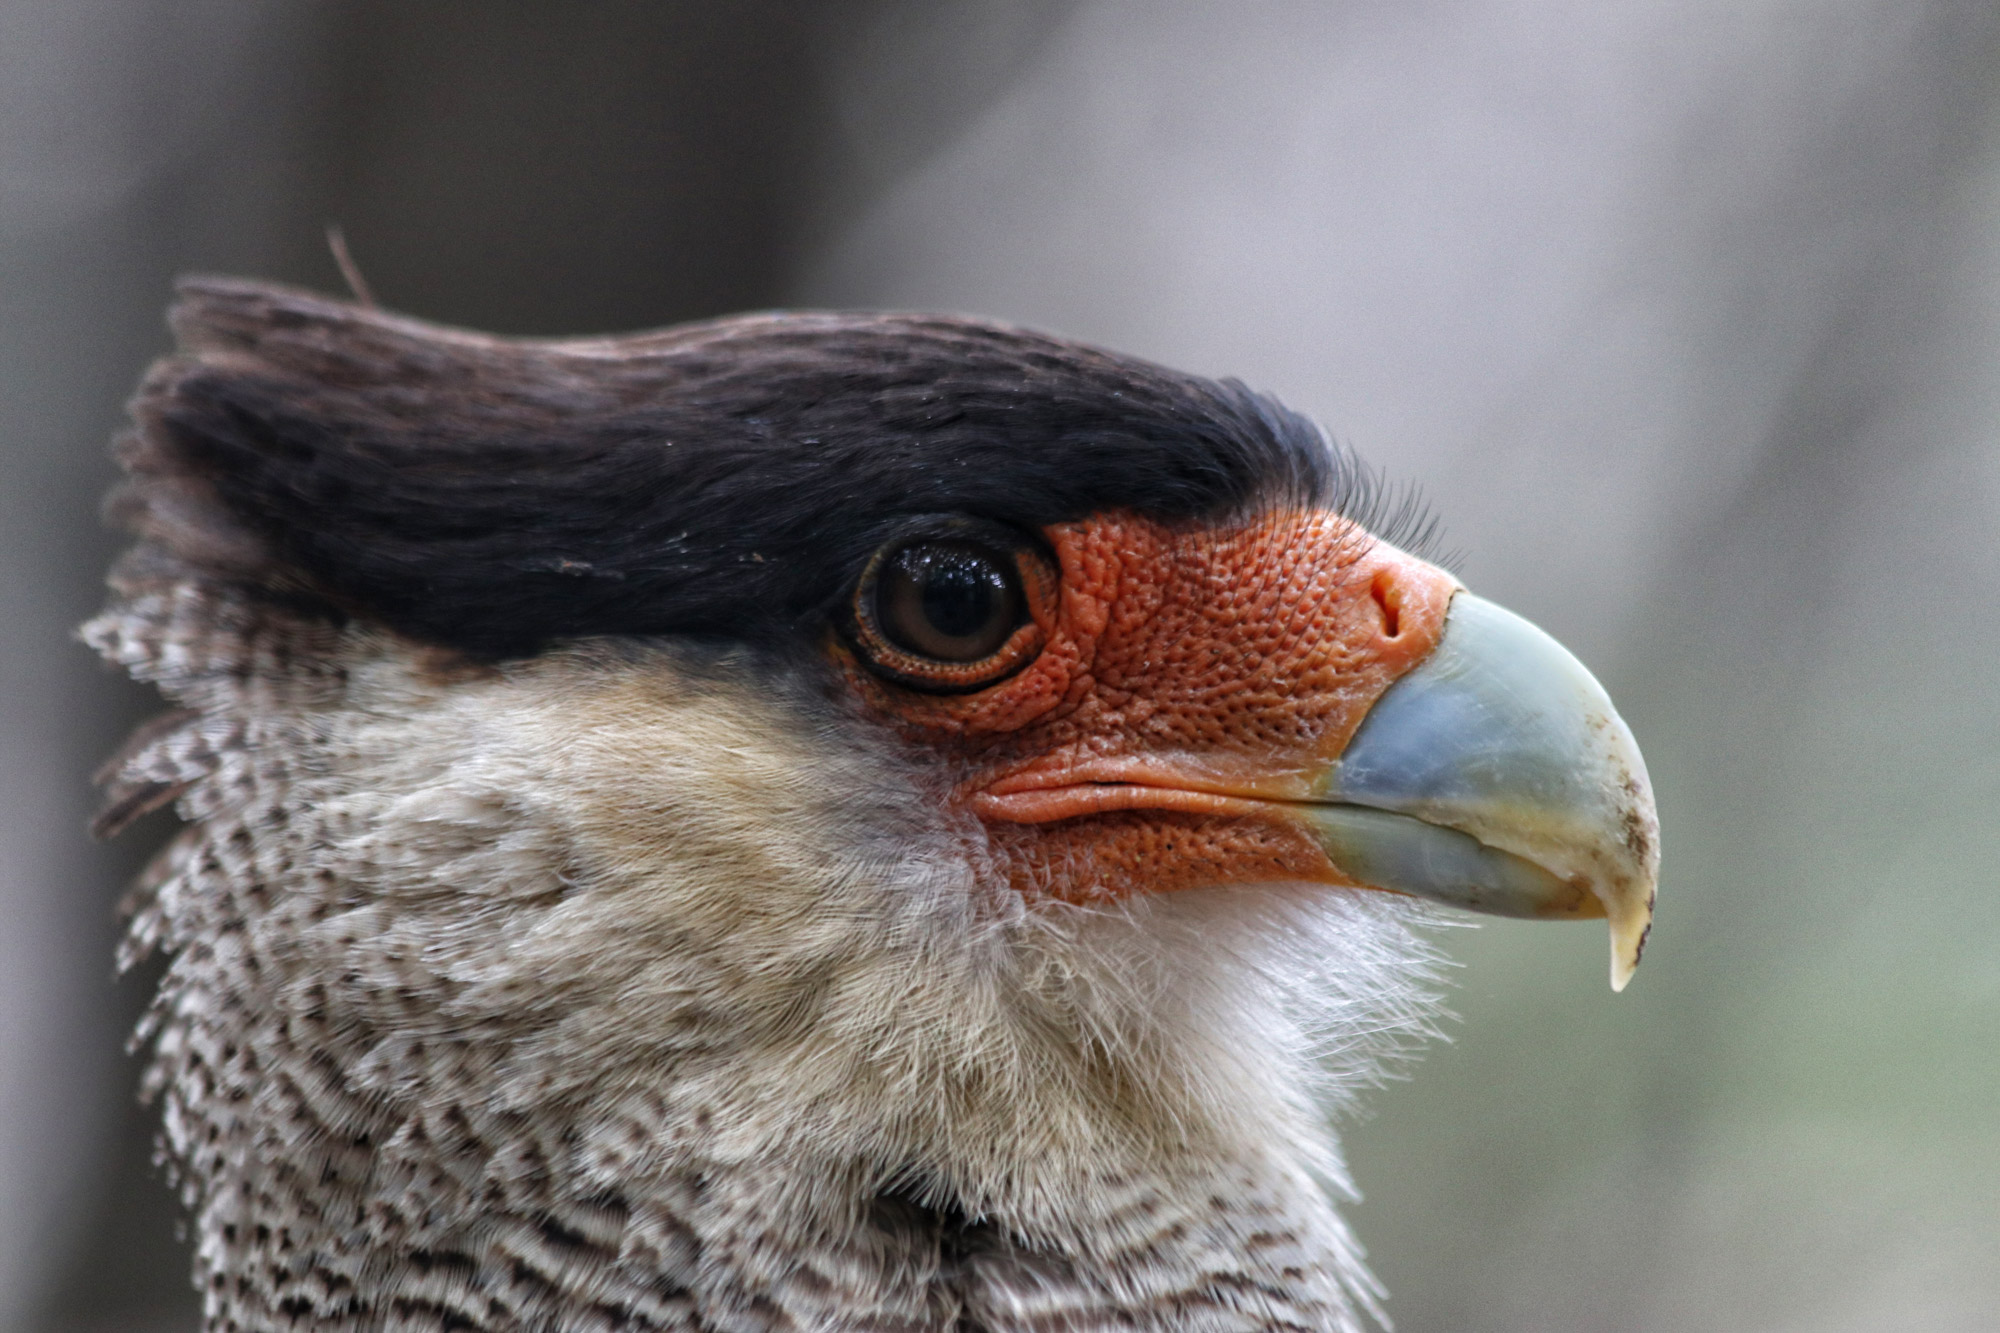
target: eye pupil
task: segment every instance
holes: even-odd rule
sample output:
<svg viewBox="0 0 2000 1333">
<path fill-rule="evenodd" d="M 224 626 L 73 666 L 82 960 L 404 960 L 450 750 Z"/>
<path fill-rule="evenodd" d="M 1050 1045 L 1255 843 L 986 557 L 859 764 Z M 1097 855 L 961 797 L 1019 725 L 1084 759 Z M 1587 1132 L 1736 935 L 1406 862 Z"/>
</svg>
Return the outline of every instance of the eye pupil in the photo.
<svg viewBox="0 0 2000 1333">
<path fill-rule="evenodd" d="M 889 557 L 877 580 L 877 620 L 886 636 L 906 651 L 948 662 L 973 662 L 999 651 L 1024 618 L 1024 604 L 1014 561 L 974 544 L 934 540 L 909 546 Z"/>
<path fill-rule="evenodd" d="M 930 560 L 922 585 L 922 609 L 925 619 L 941 634 L 954 638 L 972 636 L 992 620 L 998 603 L 1003 600 L 1007 590 L 998 570 L 987 564 L 947 556 Z"/>
</svg>

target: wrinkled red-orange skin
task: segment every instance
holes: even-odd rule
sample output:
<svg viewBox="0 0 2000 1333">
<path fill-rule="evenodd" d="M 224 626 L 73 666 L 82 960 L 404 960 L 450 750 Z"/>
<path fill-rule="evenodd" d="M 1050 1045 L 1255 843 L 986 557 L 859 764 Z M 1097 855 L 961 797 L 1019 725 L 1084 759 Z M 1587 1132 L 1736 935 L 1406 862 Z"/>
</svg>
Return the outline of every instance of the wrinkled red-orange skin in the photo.
<svg viewBox="0 0 2000 1333">
<path fill-rule="evenodd" d="M 1378 541 L 1348 520 L 1324 512 L 1281 512 L 1229 527 L 1176 527 L 1129 515 L 1108 515 L 1045 530 L 1060 572 L 1056 586 L 1030 609 L 1046 645 L 1020 672 L 974 694 L 930 695 L 884 681 L 839 648 L 864 707 L 949 766 L 955 799 L 984 821 L 999 870 L 1023 894 L 1085 903 L 1145 891 L 1284 879 L 1349 884 L 1283 803 L 1308 797 L 1312 778 L 1335 760 L 1381 692 L 1435 648 L 1456 582 L 1442 571 Z"/>
</svg>

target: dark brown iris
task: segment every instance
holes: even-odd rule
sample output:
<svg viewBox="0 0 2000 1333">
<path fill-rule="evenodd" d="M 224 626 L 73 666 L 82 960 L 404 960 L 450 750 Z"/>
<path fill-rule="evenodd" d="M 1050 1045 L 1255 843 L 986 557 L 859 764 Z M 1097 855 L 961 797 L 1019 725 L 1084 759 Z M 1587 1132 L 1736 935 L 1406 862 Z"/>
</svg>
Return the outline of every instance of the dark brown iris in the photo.
<svg viewBox="0 0 2000 1333">
<path fill-rule="evenodd" d="M 927 692 L 956 693 L 979 689 L 1011 675 L 1041 650 L 1043 634 L 1035 619 L 1052 608 L 1058 578 L 1049 561 L 1028 543 L 991 543 L 979 535 L 940 534 L 885 547 L 876 555 L 858 586 L 853 605 L 853 643 L 877 673 Z"/>
<path fill-rule="evenodd" d="M 946 662 L 971 663 L 993 655 L 1025 619 L 1025 605 L 1015 561 L 967 542 L 931 541 L 906 546 L 889 557 L 878 572 L 875 585 L 875 618 L 886 638 L 907 651 Z"/>
</svg>

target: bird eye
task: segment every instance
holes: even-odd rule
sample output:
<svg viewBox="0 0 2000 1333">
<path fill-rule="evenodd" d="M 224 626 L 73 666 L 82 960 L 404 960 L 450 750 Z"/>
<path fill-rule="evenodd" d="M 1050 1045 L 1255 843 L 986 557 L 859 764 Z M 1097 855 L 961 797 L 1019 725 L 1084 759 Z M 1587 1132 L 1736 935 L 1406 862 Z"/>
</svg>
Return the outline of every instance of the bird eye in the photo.
<svg viewBox="0 0 2000 1333">
<path fill-rule="evenodd" d="M 955 692 L 977 689 L 1010 675 L 1041 649 L 1042 635 L 1031 614 L 1031 602 L 1053 584 L 1053 573 L 1036 551 L 1000 549 L 981 541 L 955 537 L 935 537 L 885 547 L 869 565 L 854 599 L 856 642 L 873 667 L 901 683 L 932 691 Z"/>
<path fill-rule="evenodd" d="M 1024 604 L 1017 571 L 984 549 L 958 542 L 930 542 L 904 547 L 887 559 L 875 582 L 876 622 L 890 640 L 908 651 L 954 663 L 974 662 L 997 651 L 1023 618 Z"/>
</svg>

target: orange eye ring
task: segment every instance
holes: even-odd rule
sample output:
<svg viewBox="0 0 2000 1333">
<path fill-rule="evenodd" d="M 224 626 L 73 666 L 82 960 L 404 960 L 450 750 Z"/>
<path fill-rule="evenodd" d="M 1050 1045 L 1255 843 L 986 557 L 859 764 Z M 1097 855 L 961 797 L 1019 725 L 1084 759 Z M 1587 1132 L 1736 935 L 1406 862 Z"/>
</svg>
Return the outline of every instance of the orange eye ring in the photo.
<svg viewBox="0 0 2000 1333">
<path fill-rule="evenodd" d="M 1059 581 L 1054 563 L 1020 536 L 995 525 L 956 520 L 934 532 L 889 543 L 874 554 L 860 579 L 851 603 L 850 637 L 861 658 L 879 675 L 916 691 L 953 694 L 977 691 L 1014 675 L 1042 651 Z"/>
</svg>

